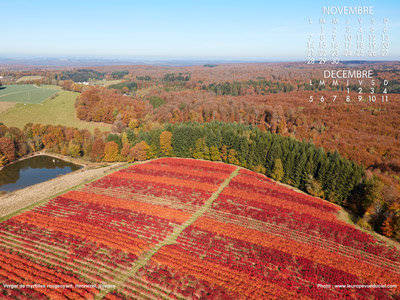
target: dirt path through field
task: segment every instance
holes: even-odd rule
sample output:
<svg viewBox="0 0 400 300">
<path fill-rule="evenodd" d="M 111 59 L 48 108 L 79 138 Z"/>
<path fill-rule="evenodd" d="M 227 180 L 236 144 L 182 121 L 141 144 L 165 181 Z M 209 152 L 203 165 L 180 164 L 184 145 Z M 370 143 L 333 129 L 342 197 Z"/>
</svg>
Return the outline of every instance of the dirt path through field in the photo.
<svg viewBox="0 0 400 300">
<path fill-rule="evenodd" d="M 79 170 L 29 187 L 7 194 L 0 196 L 0 218 L 11 214 L 31 205 L 51 197 L 73 187 L 95 179 L 111 171 L 124 165 L 124 163 L 117 163 L 110 166 L 95 169 L 85 168 Z"/>
</svg>

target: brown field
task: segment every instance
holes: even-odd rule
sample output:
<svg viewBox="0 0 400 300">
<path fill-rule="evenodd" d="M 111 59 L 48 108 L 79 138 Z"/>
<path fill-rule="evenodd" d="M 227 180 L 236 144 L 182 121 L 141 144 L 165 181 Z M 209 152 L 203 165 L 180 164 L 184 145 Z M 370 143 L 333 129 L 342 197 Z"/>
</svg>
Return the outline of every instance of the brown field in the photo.
<svg viewBox="0 0 400 300">
<path fill-rule="evenodd" d="M 8 102 L 0 102 L 0 114 L 4 112 L 8 109 L 14 106 L 15 104 L 16 103 Z"/>
</svg>

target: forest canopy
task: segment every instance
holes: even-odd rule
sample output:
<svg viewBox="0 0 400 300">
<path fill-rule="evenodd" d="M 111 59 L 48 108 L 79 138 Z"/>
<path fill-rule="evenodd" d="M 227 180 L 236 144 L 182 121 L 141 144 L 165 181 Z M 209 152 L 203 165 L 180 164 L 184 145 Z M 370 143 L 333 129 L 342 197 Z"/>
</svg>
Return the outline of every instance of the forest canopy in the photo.
<svg viewBox="0 0 400 300">
<path fill-rule="evenodd" d="M 88 69 L 78 69 L 75 71 L 68 71 L 64 72 L 60 75 L 59 79 L 64 80 L 71 80 L 74 82 L 87 82 L 91 80 L 101 80 L 104 78 L 105 72 L 99 72 L 94 70 Z"/>
</svg>

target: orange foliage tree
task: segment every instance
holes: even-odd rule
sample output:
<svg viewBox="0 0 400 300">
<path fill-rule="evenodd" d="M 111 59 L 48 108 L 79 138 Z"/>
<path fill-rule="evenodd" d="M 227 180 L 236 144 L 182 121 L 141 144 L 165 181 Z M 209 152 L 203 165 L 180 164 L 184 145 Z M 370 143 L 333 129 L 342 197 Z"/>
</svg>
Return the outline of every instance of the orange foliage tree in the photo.
<svg viewBox="0 0 400 300">
<path fill-rule="evenodd" d="M 92 160 L 99 162 L 103 158 L 105 145 L 102 139 L 98 139 L 93 143 L 92 150 L 91 155 L 90 155 Z"/>
<path fill-rule="evenodd" d="M 0 162 L 4 160 L 4 163 L 8 162 L 12 162 L 15 158 L 15 147 L 14 143 L 12 139 L 8 137 L 4 137 L 0 138 Z"/>
<path fill-rule="evenodd" d="M 150 148 L 150 146 L 144 141 L 142 141 L 134 146 L 131 150 L 130 155 L 131 153 L 131 160 L 136 160 L 141 161 L 146 160 L 148 156 L 148 152 Z"/>
</svg>

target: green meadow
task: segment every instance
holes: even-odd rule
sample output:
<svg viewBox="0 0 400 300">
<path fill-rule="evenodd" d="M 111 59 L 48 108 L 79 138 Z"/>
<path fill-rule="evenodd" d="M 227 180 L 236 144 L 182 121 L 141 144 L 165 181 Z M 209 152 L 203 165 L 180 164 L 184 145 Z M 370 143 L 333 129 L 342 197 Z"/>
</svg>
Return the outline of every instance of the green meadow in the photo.
<svg viewBox="0 0 400 300">
<path fill-rule="evenodd" d="M 75 92 L 61 90 L 57 90 L 58 94 L 53 99 L 49 98 L 42 103 L 18 103 L 4 112 L 0 113 L 0 122 L 8 126 L 13 126 L 22 129 L 26 123 L 35 123 L 57 125 L 62 125 L 70 127 L 76 127 L 80 129 L 87 129 L 92 132 L 93 132 L 96 127 L 103 131 L 108 131 L 112 129 L 110 124 L 81 121 L 77 118 L 74 105 L 76 99 L 79 95 L 79 93 Z"/>
<path fill-rule="evenodd" d="M 28 103 L 41 103 L 48 98 L 59 91 L 56 89 L 43 88 L 28 84 L 22 84 L 20 85 L 5 85 L 0 87 L 0 102 Z"/>
<path fill-rule="evenodd" d="M 24 76 L 20 78 L 16 81 L 18 83 L 23 82 L 37 80 L 39 80 L 43 78 L 43 76 Z"/>
</svg>

